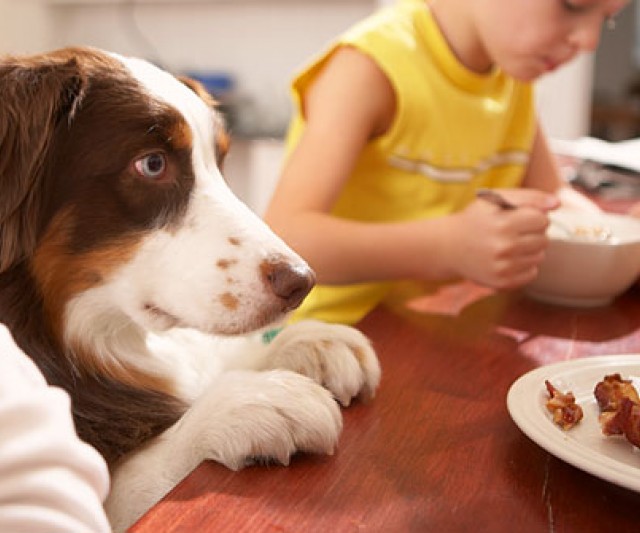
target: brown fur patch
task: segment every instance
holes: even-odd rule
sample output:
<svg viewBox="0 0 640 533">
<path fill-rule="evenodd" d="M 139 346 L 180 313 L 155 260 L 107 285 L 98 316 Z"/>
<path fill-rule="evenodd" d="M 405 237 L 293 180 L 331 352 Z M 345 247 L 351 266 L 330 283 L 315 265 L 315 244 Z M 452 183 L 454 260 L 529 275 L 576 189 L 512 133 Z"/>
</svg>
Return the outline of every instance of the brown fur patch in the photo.
<svg viewBox="0 0 640 533">
<path fill-rule="evenodd" d="M 226 270 L 239 262 L 235 259 L 222 259 L 218 261 L 217 260 L 216 266 L 221 269 Z"/>
<path fill-rule="evenodd" d="M 138 234 L 129 235 L 125 238 L 88 252 L 77 254 L 72 253 L 69 246 L 69 234 L 74 218 L 70 209 L 56 216 L 35 253 L 31 265 L 31 272 L 42 294 L 45 310 L 45 315 L 52 331 L 57 335 L 59 344 L 63 346 L 64 316 L 65 308 L 71 299 L 93 287 L 97 286 L 111 275 L 113 271 L 131 259 L 137 250 L 143 235 Z M 82 372 L 108 376 L 113 379 L 144 389 L 153 390 L 170 394 L 175 393 L 169 381 L 143 372 L 138 369 L 114 359 L 105 359 L 98 357 L 85 347 L 75 343 L 70 349 L 77 365 Z"/>
<path fill-rule="evenodd" d="M 223 163 L 226 156 L 230 148 L 231 143 L 230 138 L 225 129 L 221 128 L 218 128 L 215 139 L 216 145 L 216 154 L 217 164 L 222 168 Z"/>
<path fill-rule="evenodd" d="M 88 371 L 95 376 L 99 376 L 106 377 L 116 382 L 131 386 L 138 389 L 146 391 L 152 391 L 172 396 L 176 396 L 176 391 L 171 381 L 163 377 L 151 374 L 129 364 L 113 359 L 106 361 L 100 360 L 96 360 L 95 354 L 76 343 L 71 343 L 70 348 L 73 352 L 74 357 L 82 366 L 82 371 L 86 372 Z"/>
<path fill-rule="evenodd" d="M 225 308 L 232 311 L 237 309 L 239 304 L 238 298 L 232 294 L 227 292 L 220 296 L 220 300 Z"/>
<path fill-rule="evenodd" d="M 131 235 L 103 247 L 82 253 L 73 253 L 70 244 L 70 234 L 76 222 L 71 207 L 54 218 L 35 252 L 31 265 L 32 273 L 41 290 L 47 313 L 58 320 L 62 319 L 64 308 L 71 299 L 78 294 L 96 286 L 117 268 L 134 256 L 142 235 Z M 57 323 L 54 329 L 60 332 L 62 324 Z"/>
<path fill-rule="evenodd" d="M 190 128 L 186 121 L 181 120 L 175 122 L 170 128 L 169 134 L 167 140 L 176 150 L 184 150 L 191 149 L 193 142 L 193 136 Z"/>
<path fill-rule="evenodd" d="M 43 176 L 47 153 L 53 131 L 62 119 L 72 120 L 86 88 L 86 75 L 76 59 L 70 56 L 48 59 L 39 56 L 35 58 L 4 57 L 0 63 L 0 163 L 0 181 L 2 188 L 0 199 L 0 273 L 31 254 L 37 240 L 38 224 L 37 216 L 45 200 Z"/>
<path fill-rule="evenodd" d="M 179 76 L 178 79 L 201 98 L 210 108 L 214 109 L 218 104 L 214 97 L 208 92 L 202 83 L 192 78 L 185 76 Z"/>
<path fill-rule="evenodd" d="M 226 127 L 222 119 L 222 115 L 215 115 L 217 124 L 216 125 L 215 148 L 217 164 L 221 169 L 225 158 L 230 148 L 231 140 L 226 130 Z M 215 99 L 200 82 L 188 77 L 182 76 L 177 78 L 199 96 L 212 110 L 218 107 L 218 103 Z"/>
</svg>

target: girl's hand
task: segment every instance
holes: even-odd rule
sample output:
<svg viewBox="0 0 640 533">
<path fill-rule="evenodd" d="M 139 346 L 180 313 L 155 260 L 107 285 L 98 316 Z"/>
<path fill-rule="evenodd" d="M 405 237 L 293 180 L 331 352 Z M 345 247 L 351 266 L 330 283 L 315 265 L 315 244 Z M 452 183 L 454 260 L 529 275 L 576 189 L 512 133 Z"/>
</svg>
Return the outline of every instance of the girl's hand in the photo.
<svg viewBox="0 0 640 533">
<path fill-rule="evenodd" d="M 549 223 L 547 212 L 560 206 L 558 198 L 551 194 L 529 189 L 511 189 L 498 191 L 508 202 L 516 206 L 515 210 L 502 208 L 482 199 L 477 199 L 461 212 L 451 217 L 451 240 L 444 253 L 448 253 L 450 262 L 457 274 L 481 284 L 499 289 L 508 289 L 522 286 L 532 281 L 538 275 L 538 267 L 544 257 L 547 244 L 546 230 Z"/>
</svg>

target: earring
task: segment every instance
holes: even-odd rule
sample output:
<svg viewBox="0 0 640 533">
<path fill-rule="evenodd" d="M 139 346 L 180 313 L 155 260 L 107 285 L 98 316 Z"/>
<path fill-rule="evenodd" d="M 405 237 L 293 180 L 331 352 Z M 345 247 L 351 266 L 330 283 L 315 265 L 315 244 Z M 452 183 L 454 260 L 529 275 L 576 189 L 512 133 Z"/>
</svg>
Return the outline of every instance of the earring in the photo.
<svg viewBox="0 0 640 533">
<path fill-rule="evenodd" d="M 616 21 L 614 17 L 608 17 L 606 20 L 606 26 L 607 30 L 611 30 L 609 31 L 615 30 L 616 26 Z"/>
</svg>

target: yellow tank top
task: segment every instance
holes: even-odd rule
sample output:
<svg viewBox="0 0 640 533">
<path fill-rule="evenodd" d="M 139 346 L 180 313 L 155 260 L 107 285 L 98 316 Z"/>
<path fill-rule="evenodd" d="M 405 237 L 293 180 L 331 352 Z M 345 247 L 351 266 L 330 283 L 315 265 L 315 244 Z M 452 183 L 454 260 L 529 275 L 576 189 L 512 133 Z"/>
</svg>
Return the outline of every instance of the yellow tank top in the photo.
<svg viewBox="0 0 640 533">
<path fill-rule="evenodd" d="M 424 0 L 400 0 L 394 5 L 381 9 L 346 32 L 294 79 L 292 88 L 295 110 L 287 138 L 288 152 L 294 147 L 305 125 L 301 110 L 303 95 L 332 54 L 341 46 L 352 46 L 371 57 L 388 78 L 396 93 L 396 116 L 388 132 L 368 144 L 357 161 L 356 166 L 332 210 L 334 216 L 362 221 L 398 221 L 446 215 L 462 209 L 474 198 L 475 190 L 481 187 L 515 187 L 521 184 L 536 130 L 531 84 L 518 82 L 497 69 L 486 75 L 479 75 L 467 69 L 454 56 Z M 338 286 L 317 286 L 294 315 L 294 319 L 311 318 L 333 322 L 353 324 L 384 299 L 394 287 L 393 282 Z"/>
</svg>

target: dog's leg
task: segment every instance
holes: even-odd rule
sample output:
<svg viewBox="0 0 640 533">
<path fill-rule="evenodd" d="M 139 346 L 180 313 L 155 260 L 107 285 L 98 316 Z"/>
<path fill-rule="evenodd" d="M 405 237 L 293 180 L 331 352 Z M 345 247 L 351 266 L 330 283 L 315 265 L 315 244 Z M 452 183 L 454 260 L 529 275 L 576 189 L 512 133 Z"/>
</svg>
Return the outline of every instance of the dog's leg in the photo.
<svg viewBox="0 0 640 533">
<path fill-rule="evenodd" d="M 306 376 L 330 390 L 342 405 L 347 406 L 354 397 L 367 400 L 373 397 L 381 379 L 381 371 L 377 357 L 368 339 L 359 331 L 352 327 L 312 320 L 305 320 L 283 328 L 269 341 L 262 333 L 239 337 L 221 339 L 193 331 L 185 332 L 176 340 L 184 346 L 190 337 L 189 351 L 191 355 L 199 354 L 192 365 L 202 368 L 203 362 L 211 361 L 211 354 L 216 353 L 216 363 L 226 370 L 243 369 L 261 370 L 286 369 Z M 208 368 L 200 373 L 205 376 L 212 374 Z"/>
<path fill-rule="evenodd" d="M 329 392 L 310 379 L 295 373 L 281 370 L 264 372 L 230 372 L 213 381 L 182 418 L 166 432 L 126 458 L 114 469 L 111 492 L 106 503 L 106 509 L 115 531 L 122 531 L 138 518 L 202 461 L 208 458 L 217 461 L 232 469 L 238 469 L 247 464 L 267 458 L 287 465 L 291 455 L 297 451 L 331 454 L 335 448 L 342 425 L 339 408 Z"/>
<path fill-rule="evenodd" d="M 381 371 L 377 357 L 367 338 L 356 329 L 348 326 L 327 323 L 311 320 L 305 320 L 286 327 L 269 343 L 267 353 L 261 358 L 260 367 L 264 369 L 281 368 L 291 370 L 311 378 L 331 391 L 337 400 L 344 406 L 349 405 L 352 398 L 357 397 L 367 400 L 373 397 L 381 379 Z"/>
</svg>

